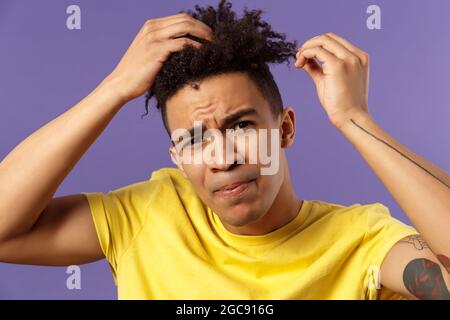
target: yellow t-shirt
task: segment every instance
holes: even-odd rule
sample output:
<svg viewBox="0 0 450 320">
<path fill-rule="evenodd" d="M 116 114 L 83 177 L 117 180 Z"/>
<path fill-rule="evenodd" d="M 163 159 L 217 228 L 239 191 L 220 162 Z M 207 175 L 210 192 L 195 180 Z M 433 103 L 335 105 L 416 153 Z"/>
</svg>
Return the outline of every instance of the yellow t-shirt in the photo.
<svg viewBox="0 0 450 320">
<path fill-rule="evenodd" d="M 255 236 L 233 234 L 223 226 L 218 216 L 197 197 L 190 183 L 178 169 L 165 168 L 152 173 L 151 179 L 110 191 L 106 194 L 99 192 L 83 192 L 88 199 L 102 249 L 111 267 L 114 279 L 118 285 L 118 299 L 375 299 L 379 298 L 399 299 L 403 297 L 384 288 L 379 291 L 379 267 L 390 248 L 401 238 L 418 233 L 415 229 L 392 217 L 386 207 L 380 203 L 345 206 L 314 200 L 305 200 L 297 216 L 286 225 L 268 234 Z"/>
</svg>

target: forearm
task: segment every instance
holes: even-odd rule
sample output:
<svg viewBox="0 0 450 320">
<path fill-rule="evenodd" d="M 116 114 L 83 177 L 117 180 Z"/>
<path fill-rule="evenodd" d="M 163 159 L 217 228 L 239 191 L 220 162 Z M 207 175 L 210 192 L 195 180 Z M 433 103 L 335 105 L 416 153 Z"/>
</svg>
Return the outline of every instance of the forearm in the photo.
<svg viewBox="0 0 450 320">
<path fill-rule="evenodd" d="M 79 103 L 33 133 L 12 150 L 0 163 L 0 240 L 20 234 L 30 230 L 53 196 L 59 186 L 78 161 L 105 128 L 124 103 L 122 99 L 114 91 L 114 80 L 104 80 L 101 84 Z"/>
<path fill-rule="evenodd" d="M 415 154 L 397 141 L 377 125 L 371 116 L 365 115 L 356 115 L 347 121 L 339 129 L 344 136 L 349 140 L 369 165 L 411 220 L 413 224 L 430 246 L 435 254 L 450 257 L 450 175 L 441 169 Z"/>
</svg>

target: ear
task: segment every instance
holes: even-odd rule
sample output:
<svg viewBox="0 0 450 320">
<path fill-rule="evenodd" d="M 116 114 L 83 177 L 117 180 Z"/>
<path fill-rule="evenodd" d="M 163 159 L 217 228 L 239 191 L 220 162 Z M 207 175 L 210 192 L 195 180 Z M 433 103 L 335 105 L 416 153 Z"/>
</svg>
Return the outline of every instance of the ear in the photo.
<svg viewBox="0 0 450 320">
<path fill-rule="evenodd" d="M 291 107 L 285 107 L 280 115 L 281 117 L 280 131 L 281 145 L 282 148 L 286 148 L 288 147 L 293 143 L 295 136 L 296 117 L 294 109 Z"/>
<path fill-rule="evenodd" d="M 170 146 L 172 147 L 169 147 L 169 153 L 172 161 L 178 168 L 182 173 L 185 178 L 187 178 L 186 174 L 184 170 L 178 154 L 176 151 L 174 146 Z"/>
</svg>

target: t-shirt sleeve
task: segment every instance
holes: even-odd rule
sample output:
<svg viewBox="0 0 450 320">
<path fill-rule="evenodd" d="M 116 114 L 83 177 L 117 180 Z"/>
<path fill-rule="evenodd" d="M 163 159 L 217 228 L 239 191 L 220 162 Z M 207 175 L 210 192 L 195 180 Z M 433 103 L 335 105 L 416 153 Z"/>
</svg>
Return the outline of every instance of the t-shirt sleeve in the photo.
<svg viewBox="0 0 450 320">
<path fill-rule="evenodd" d="M 364 252 L 364 267 L 367 268 L 364 279 L 364 283 L 366 290 L 366 299 L 403 299 L 401 295 L 390 291 L 386 288 L 381 286 L 381 279 L 380 268 L 385 257 L 391 248 L 400 240 L 405 237 L 419 233 L 414 227 L 406 224 L 391 216 L 389 209 L 385 206 L 379 203 L 369 205 L 367 212 L 367 229 L 361 247 L 361 252 Z"/>
<path fill-rule="evenodd" d="M 112 269 L 114 280 L 116 280 L 116 271 L 121 257 L 131 245 L 133 240 L 145 224 L 147 214 L 146 210 L 148 199 L 149 186 L 149 181 L 143 181 L 104 193 L 100 192 L 82 192 L 88 201 L 101 248 Z"/>
</svg>

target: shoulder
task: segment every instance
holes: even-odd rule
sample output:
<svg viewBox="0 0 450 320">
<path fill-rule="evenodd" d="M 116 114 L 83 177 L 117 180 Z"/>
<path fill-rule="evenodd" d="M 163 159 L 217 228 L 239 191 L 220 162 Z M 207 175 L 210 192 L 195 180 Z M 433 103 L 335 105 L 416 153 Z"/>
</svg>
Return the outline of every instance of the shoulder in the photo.
<svg viewBox="0 0 450 320">
<path fill-rule="evenodd" d="M 184 192 L 192 191 L 192 186 L 186 177 L 185 178 L 180 170 L 176 168 L 163 168 L 153 171 L 149 179 L 124 186 L 109 192 L 119 196 L 130 195 L 137 197 L 141 197 L 148 199 L 153 194 L 161 192 L 171 192 L 186 191 Z"/>
<path fill-rule="evenodd" d="M 349 223 L 362 223 L 363 225 L 367 225 L 369 219 L 373 219 L 374 216 L 380 215 L 386 217 L 391 217 L 389 210 L 386 206 L 380 203 L 371 203 L 365 204 L 355 203 L 348 205 L 334 203 L 317 200 L 310 200 L 312 207 L 309 219 L 313 222 L 323 219 L 337 221 L 337 220 Z"/>
<path fill-rule="evenodd" d="M 313 227 L 318 228 L 331 235 L 332 234 L 339 238 L 343 236 L 358 239 L 361 241 L 371 235 L 379 233 L 384 234 L 404 229 L 410 229 L 411 227 L 398 220 L 392 216 L 389 209 L 381 203 L 366 203 L 368 204 L 355 203 L 348 205 L 339 204 L 316 200 L 310 200 L 311 204 L 311 209 L 303 224 L 303 228 Z"/>
<path fill-rule="evenodd" d="M 180 197 L 191 197 L 195 195 L 193 187 L 190 181 L 183 175 L 182 171 L 177 168 L 161 168 L 161 169 L 154 171 L 148 181 L 148 186 L 152 192 L 166 192 L 170 193 L 175 194 Z"/>
<path fill-rule="evenodd" d="M 112 217 L 117 217 L 126 214 L 130 217 L 133 216 L 140 217 L 140 221 L 144 219 L 150 206 L 156 204 L 161 206 L 169 204 L 175 198 L 187 197 L 192 196 L 193 192 L 191 184 L 183 175 L 179 169 L 171 168 L 163 168 L 152 172 L 150 179 L 137 182 L 111 190 L 106 193 L 98 192 L 82 192 L 87 198 L 95 215 L 99 216 L 108 215 Z"/>
</svg>

